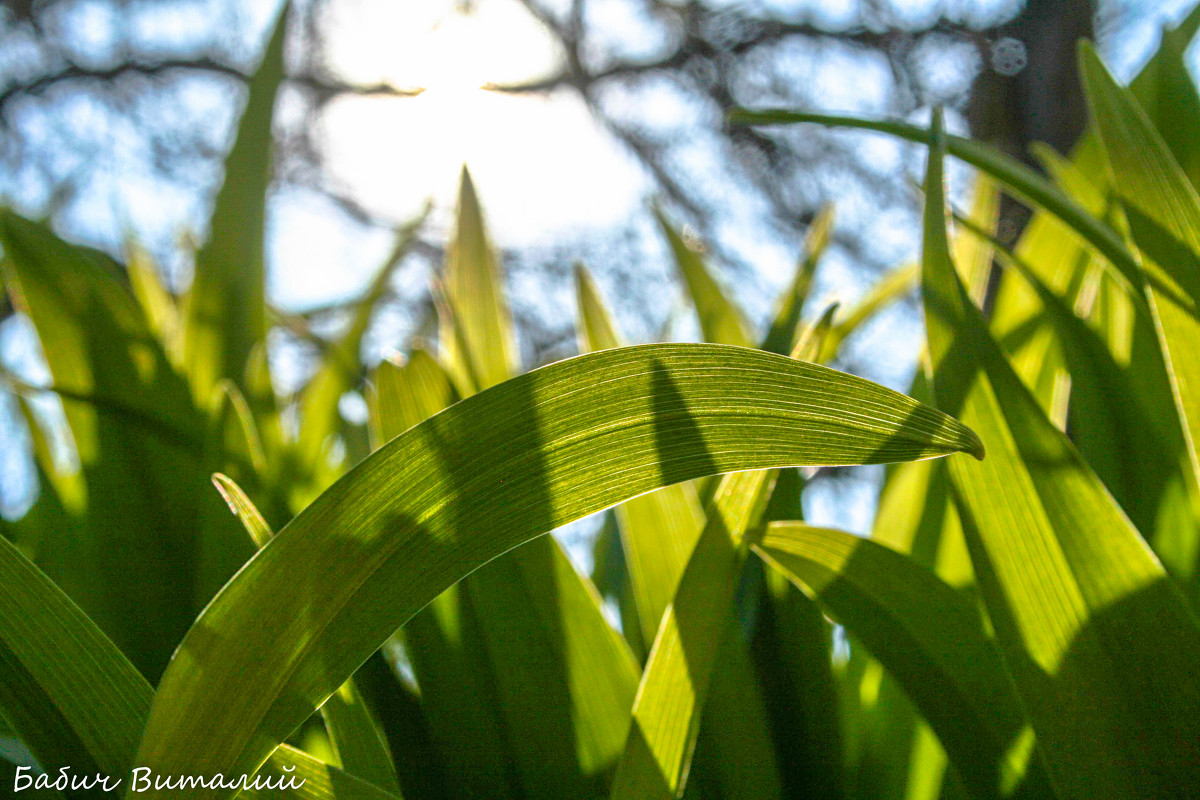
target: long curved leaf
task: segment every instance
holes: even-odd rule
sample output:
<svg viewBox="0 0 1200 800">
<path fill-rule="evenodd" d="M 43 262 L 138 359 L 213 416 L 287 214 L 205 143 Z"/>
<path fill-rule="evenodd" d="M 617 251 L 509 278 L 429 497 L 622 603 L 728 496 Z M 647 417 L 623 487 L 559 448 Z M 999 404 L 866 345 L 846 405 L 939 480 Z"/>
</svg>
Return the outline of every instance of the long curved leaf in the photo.
<svg viewBox="0 0 1200 800">
<path fill-rule="evenodd" d="M 577 571 L 555 538 L 542 536 L 478 571 L 452 590 L 459 609 L 439 600 L 436 626 L 423 614 L 407 637 L 415 657 L 430 646 L 446 653 L 457 650 L 450 658 L 413 661 L 426 687 L 436 680 L 457 693 L 458 683 L 482 683 L 489 688 L 479 707 L 491 705 L 504 733 L 505 748 L 490 747 L 494 753 L 511 759 L 517 794 L 536 796 L 561 793 L 581 798 L 603 794 L 625 736 L 637 680 L 636 663 L 624 642 L 603 617 L 598 592 Z M 464 171 L 456 243 L 445 265 L 446 302 L 457 314 L 447 315 L 444 341 L 443 355 L 453 375 L 474 376 L 474 385 L 463 389 L 468 394 L 509 377 L 518 363 L 498 259 L 491 251 L 480 207 L 469 179 Z M 445 667 L 467 661 L 480 679 L 446 682 Z M 461 744 L 452 741 L 443 748 L 452 762 L 470 757 Z M 464 701 L 441 694 L 440 703 L 453 707 Z M 473 623 L 478 636 L 463 636 Z M 460 730 L 458 740 L 478 734 Z"/>
<path fill-rule="evenodd" d="M 349 678 L 320 708 L 335 755 L 348 773 L 389 791 L 399 793 L 399 787 L 391 757 L 384 738 L 353 681 Z M 215 474 L 212 481 L 233 513 L 238 517 L 256 546 L 264 547 L 274 534 L 260 512 L 240 487 L 225 475 Z"/>
<path fill-rule="evenodd" d="M 802 464 L 877 463 L 967 451 L 983 456 L 976 436 L 950 418 L 871 382 L 786 358 L 738 348 L 704 345 L 648 345 L 583 356 L 533 371 L 459 403 L 394 439 L 335 484 L 251 559 L 198 619 L 163 677 L 137 760 L 158 772 L 196 774 L 254 769 L 399 626 L 442 591 L 487 561 L 566 522 L 653 489 L 708 474 Z"/>
<path fill-rule="evenodd" d="M 1137 263 L 1119 235 L 1103 222 L 1087 212 L 1077 202 L 1032 169 L 995 149 L 976 141 L 948 134 L 945 139 L 948 153 L 988 173 L 1018 197 L 1043 208 L 1060 219 L 1106 257 L 1116 269 L 1113 275 L 1135 288 L 1139 283 Z M 752 125 L 772 125 L 808 123 L 865 130 L 886 134 L 929 146 L 932 142 L 928 129 L 906 123 L 866 119 L 855 117 L 776 109 L 736 109 L 729 114 L 731 122 Z"/>
<path fill-rule="evenodd" d="M 1081 68 L 1093 119 L 1112 171 L 1112 185 L 1121 202 L 1141 263 L 1146 290 L 1194 471 L 1200 477 L 1200 330 L 1200 196 L 1173 158 L 1167 146 L 1129 92 L 1118 86 L 1090 46 L 1080 50 Z"/>
<path fill-rule="evenodd" d="M 625 561 L 628 569 L 634 609 L 637 614 L 642 641 L 652 642 L 658 630 L 663 613 L 671 601 L 683 569 L 705 523 L 704 511 L 691 484 L 678 484 L 631 499 L 615 509 Z M 620 347 L 623 343 L 587 272 L 580 269 L 577 273 L 577 297 L 580 313 L 579 339 L 583 352 Z"/>
<path fill-rule="evenodd" d="M 127 659 L 75 604 L 6 540 L 0 537 L 0 711 L 49 774 L 56 778 L 60 768 L 69 767 L 71 776 L 82 778 L 99 772 L 130 787 L 129 770 L 153 699 L 153 689 Z M 277 777 L 295 776 L 294 784 L 304 784 L 288 795 L 319 800 L 396 800 L 393 796 L 297 750 L 285 746 L 276 751 L 263 771 Z M 70 797 L 83 793 L 67 791 Z"/>
<path fill-rule="evenodd" d="M 1063 434 L 1047 419 L 988 333 L 985 320 L 966 295 L 951 263 L 947 242 L 942 165 L 944 142 L 937 114 L 925 187 L 924 295 L 935 396 L 940 407 L 958 412 L 983 435 L 990 456 L 978 465 L 955 459 L 948 464 L 975 573 L 1005 659 L 1029 717 L 1055 791 L 1062 797 L 1107 797 L 1184 796 L 1197 788 L 1194 764 L 1179 743 L 1200 741 L 1200 721 L 1193 712 L 1200 700 L 1194 665 L 1200 658 L 1200 627 L 1146 543 Z"/>
<path fill-rule="evenodd" d="M 883 663 L 929 720 L 975 797 L 995 797 L 1013 786 L 1028 767 L 1012 748 L 1024 729 L 1024 715 L 996 645 L 985 631 L 979 610 L 972 600 L 908 558 L 870 540 L 839 531 L 809 526 L 798 522 L 772 522 L 752 549 L 803 591 L 819 602 Z"/>
<path fill-rule="evenodd" d="M 149 709 L 150 687 L 131 664 L 58 588 L 5 539 L 0 541 L 0 710 L 46 771 L 68 766 L 77 774 L 93 774 L 98 770 L 115 777 L 121 776 L 132 762 L 141 732 L 141 723 Z M 97 680 L 94 689 L 80 677 Z"/>
</svg>

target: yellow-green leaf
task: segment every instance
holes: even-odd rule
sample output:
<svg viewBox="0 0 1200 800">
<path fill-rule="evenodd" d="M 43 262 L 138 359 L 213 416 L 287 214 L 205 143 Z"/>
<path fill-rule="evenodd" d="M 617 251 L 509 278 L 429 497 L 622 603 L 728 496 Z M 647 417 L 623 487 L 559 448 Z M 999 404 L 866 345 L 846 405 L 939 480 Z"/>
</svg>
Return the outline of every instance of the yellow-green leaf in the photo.
<svg viewBox="0 0 1200 800">
<path fill-rule="evenodd" d="M 935 398 L 940 408 L 959 414 L 981 434 L 989 456 L 978 464 L 955 458 L 948 464 L 975 573 L 1001 648 L 1029 718 L 1054 788 L 1060 797 L 1125 797 L 1168 796 L 1195 782 L 1196 776 L 1178 743 L 1200 740 L 1200 721 L 1191 711 L 1200 700 L 1193 664 L 1200 658 L 1200 632 L 1192 615 L 1144 541 L 1064 435 L 1046 417 L 987 332 L 986 322 L 966 295 L 951 262 L 947 240 L 942 165 L 945 139 L 936 114 L 926 186 L 923 286 Z"/>
<path fill-rule="evenodd" d="M 492 558 L 569 521 L 659 487 L 710 474 L 806 464 L 878 463 L 965 451 L 983 455 L 975 434 L 944 415 L 866 380 L 757 351 L 709 345 L 646 345 L 587 355 L 535 370 L 455 405 L 392 440 L 318 498 L 251 559 L 202 614 L 178 649 L 159 688 L 138 756 L 139 764 L 170 774 L 252 771 L 398 627 L 441 592 Z"/>
</svg>

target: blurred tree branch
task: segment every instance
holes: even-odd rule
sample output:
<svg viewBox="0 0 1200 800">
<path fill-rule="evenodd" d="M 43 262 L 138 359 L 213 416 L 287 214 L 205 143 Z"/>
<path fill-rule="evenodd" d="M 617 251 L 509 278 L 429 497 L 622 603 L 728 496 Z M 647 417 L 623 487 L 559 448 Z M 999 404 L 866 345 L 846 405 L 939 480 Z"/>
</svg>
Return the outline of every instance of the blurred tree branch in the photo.
<svg viewBox="0 0 1200 800">
<path fill-rule="evenodd" d="M 751 2 L 731 4 L 702 1 L 628 0 L 625 4 L 664 40 L 654 52 L 633 57 L 605 37 L 587 0 L 574 0 L 557 10 L 541 0 L 518 0 L 556 41 L 563 56 L 557 70 L 537 80 L 488 88 L 509 93 L 576 92 L 599 122 L 642 163 L 661 191 L 710 246 L 717 260 L 740 276 L 754 274 L 743 253 L 721 233 L 730 225 L 728 196 L 693 178 L 695 163 L 679 154 L 702 149 L 717 182 L 759 199 L 776 237 L 795 242 L 832 191 L 855 185 L 881 209 L 912 207 L 913 193 L 905 178 L 862 157 L 856 139 L 813 129 L 758 130 L 725 125 L 724 113 L 734 106 L 759 104 L 828 107 L 837 102 L 797 75 L 797 63 L 815 64 L 828 56 L 847 56 L 882 67 L 891 82 L 874 113 L 907 118 L 937 103 L 956 109 L 974 133 L 1025 159 L 1030 142 L 1043 140 L 1065 151 L 1082 128 L 1083 111 L 1074 70 L 1074 41 L 1095 31 L 1093 0 L 1029 0 L 986 18 L 973 16 L 969 5 L 940 8 L 935 15 L 913 21 L 887 0 L 864 1 L 851 21 L 785 14 Z M 146 117 L 136 100 L 155 88 L 169 91 L 182 80 L 203 75 L 232 88 L 244 81 L 249 65 L 238 62 L 225 38 L 191 45 L 187 53 L 125 45 L 102 60 L 80 53 L 56 15 L 70 0 L 10 4 L 0 14 L 0 46 L 32 48 L 38 56 L 0 80 L 0 163 L 12 171 L 38 169 L 51 190 L 51 204 L 66 202 L 86 179 L 97 146 L 79 135 L 74 159 L 63 157 L 72 133 L 59 129 L 50 145 L 22 132 L 19 110 L 67 91 L 82 93 L 117 116 L 129 116 L 148 140 L 152 169 L 175 183 L 197 186 L 196 166 L 215 162 L 223 146 L 218 130 Z M 287 87 L 300 109 L 280 131 L 277 143 L 277 185 L 316 192 L 360 226 L 389 227 L 393 224 L 329 175 L 318 121 L 324 109 L 340 97 L 407 98 L 419 92 L 382 83 L 357 84 L 341 79 L 327 67 L 324 20 L 329 0 L 311 0 L 297 5 Z M 673 129 L 621 108 L 621 101 L 665 84 L 701 109 L 699 129 Z M 865 232 L 840 224 L 835 240 L 845 257 L 871 273 L 894 265 Z M 1015 41 L 1026 63 L 1009 74 L 996 66 L 997 46 Z M 1020 208 L 1007 210 L 1010 231 L 1020 228 Z M 429 241 L 422 255 L 435 259 L 440 248 Z M 119 15 L 128 0 L 110 0 Z M 951 67 L 937 60 L 949 52 Z"/>
</svg>

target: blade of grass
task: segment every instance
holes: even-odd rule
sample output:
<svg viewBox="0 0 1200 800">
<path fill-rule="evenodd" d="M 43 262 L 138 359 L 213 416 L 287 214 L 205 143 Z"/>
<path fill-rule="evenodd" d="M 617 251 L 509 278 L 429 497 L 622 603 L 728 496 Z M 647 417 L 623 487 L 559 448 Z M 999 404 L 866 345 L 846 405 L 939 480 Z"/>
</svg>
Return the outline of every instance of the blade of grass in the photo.
<svg viewBox="0 0 1200 800">
<path fill-rule="evenodd" d="M 839 303 L 835 302 L 829 305 L 817 320 L 799 338 L 791 354 L 792 359 L 809 362 L 817 362 L 820 355 L 825 352 L 825 345 L 833 325 L 833 321 L 839 307 Z"/>
<path fill-rule="evenodd" d="M 1200 135 L 1192 121 L 1200 118 L 1200 96 L 1187 66 L 1185 54 L 1200 22 L 1200 7 L 1195 7 L 1178 26 L 1164 28 L 1158 49 L 1130 84 L 1130 89 L 1144 109 L 1182 170 L 1194 186 L 1200 184 Z"/>
<path fill-rule="evenodd" d="M 663 615 L 633 708 L 633 724 L 614 779 L 612 798 L 619 800 L 630 798 L 673 798 L 682 796 L 698 734 L 702 711 L 721 644 L 731 624 L 734 595 L 747 551 L 741 534 L 767 500 L 772 476 L 767 471 L 737 473 L 723 478 L 709 509 L 708 519 L 684 571 L 672 601 Z"/>
<path fill-rule="evenodd" d="M 596 773 L 604 772 L 607 728 L 615 724 L 622 735 L 636 683 L 636 667 L 615 633 L 603 622 L 597 604 L 556 545 L 546 540 L 484 568 L 440 596 L 406 625 L 404 634 L 431 727 L 447 765 L 448 779 L 461 795 L 519 796 L 524 791 L 545 793 L 551 781 L 577 797 L 596 793 Z M 387 400 L 398 416 L 380 419 L 400 430 L 441 410 L 450 379 L 432 359 L 418 350 L 402 370 L 389 369 L 390 380 L 379 380 L 379 400 Z M 559 713 L 532 714 L 528 698 L 555 697 Z M 584 675 L 604 672 L 612 681 L 590 681 Z M 577 739 L 576 728 L 588 729 L 575 749 L 566 745 Z M 558 742 L 557 751 L 547 755 L 548 741 Z M 542 766 L 534 777 L 533 758 Z"/>
<path fill-rule="evenodd" d="M 518 364 L 510 314 L 505 298 L 498 260 L 487 233 L 474 183 L 464 166 L 461 176 L 456 234 L 448 249 L 442 276 L 445 298 L 454 315 L 453 325 L 454 335 L 444 336 L 440 344 L 449 361 L 464 360 L 467 373 L 474 378 L 474 391 L 486 389 L 507 379 L 515 372 Z"/>
<path fill-rule="evenodd" d="M 923 800 L 937 796 L 948 776 L 953 779 L 953 770 L 946 772 L 948 757 L 928 725 L 901 686 L 852 634 L 848 661 L 839 672 L 847 720 L 855 744 L 850 756 L 848 781 L 860 796 L 903 796 L 910 800 Z M 974 580 L 958 516 L 949 494 L 949 480 L 944 460 L 895 464 L 888 467 L 871 532 L 871 540 L 907 556 L 917 565 L 929 570 L 955 589 L 970 591 Z M 932 400 L 924 371 L 917 369 L 909 394 L 925 403 Z M 981 300 L 984 281 L 972 279 L 990 273 L 991 263 L 979 259 L 963 278 L 967 285 L 979 286 Z M 932 795 L 918 791 L 933 783 Z"/>
<path fill-rule="evenodd" d="M 135 240 L 131 238 L 126 246 L 128 276 L 133 293 L 142 307 L 150 328 L 156 333 L 163 348 L 173 364 L 178 367 L 180 354 L 178 336 L 180 324 L 179 311 L 174 298 L 164 284 L 157 265 L 146 250 Z"/>
</svg>

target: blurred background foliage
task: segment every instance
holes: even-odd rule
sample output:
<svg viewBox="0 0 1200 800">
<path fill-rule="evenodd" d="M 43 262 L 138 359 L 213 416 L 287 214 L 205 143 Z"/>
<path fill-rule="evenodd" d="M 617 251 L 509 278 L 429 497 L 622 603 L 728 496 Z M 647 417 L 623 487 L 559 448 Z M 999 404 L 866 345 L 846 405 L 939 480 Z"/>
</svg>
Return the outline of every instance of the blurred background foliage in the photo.
<svg viewBox="0 0 1200 800">
<path fill-rule="evenodd" d="M 366 339 L 374 358 L 418 330 L 429 300 L 424 273 L 438 263 L 459 164 L 470 162 L 511 275 L 523 359 L 536 364 L 572 351 L 568 297 L 570 263 L 585 260 L 604 287 L 621 287 L 618 317 L 641 339 L 671 324 L 685 337 L 664 243 L 646 216 L 642 198 L 660 195 L 716 257 L 721 278 L 758 320 L 787 278 L 802 234 L 822 206 L 836 200 L 840 210 L 834 249 L 814 302 L 860 293 L 874 276 L 914 255 L 914 199 L 905 171 L 917 163 L 914 149 L 875 137 L 813 129 L 764 132 L 725 124 L 723 114 L 733 105 L 772 105 L 918 118 L 936 103 L 951 108 L 951 124 L 1028 161 L 1028 145 L 1039 140 L 1065 152 L 1084 124 L 1072 46 L 1077 37 L 1098 37 L 1108 58 L 1129 74 L 1152 48 L 1161 25 L 1181 15 L 1183 3 L 1113 2 L 652 2 L 648 0 L 451 0 L 414 4 L 314 0 L 297 4 L 287 35 L 286 77 L 279 98 L 267 233 L 270 296 L 284 310 L 304 314 L 324 336 L 345 322 L 344 303 L 356 295 L 388 248 L 388 231 L 435 197 L 433 220 L 387 291 L 390 302 Z M 274 3 L 41 1 L 4 3 L 0 71 L 0 193 L 27 212 L 51 216 L 66 234 L 116 253 L 128 231 L 136 233 L 180 290 L 192 271 L 181 236 L 203 237 L 223 154 L 274 9 Z M 849 347 L 843 362 L 898 386 L 907 381 L 918 338 L 911 314 L 891 314 L 909 339 L 885 358 L 865 356 L 874 347 Z M 274 325 L 282 389 L 294 390 L 315 365 L 313 345 Z M 1022 221 L 1019 209 L 1006 207 L 1002 229 L 1011 243 Z"/>
</svg>

